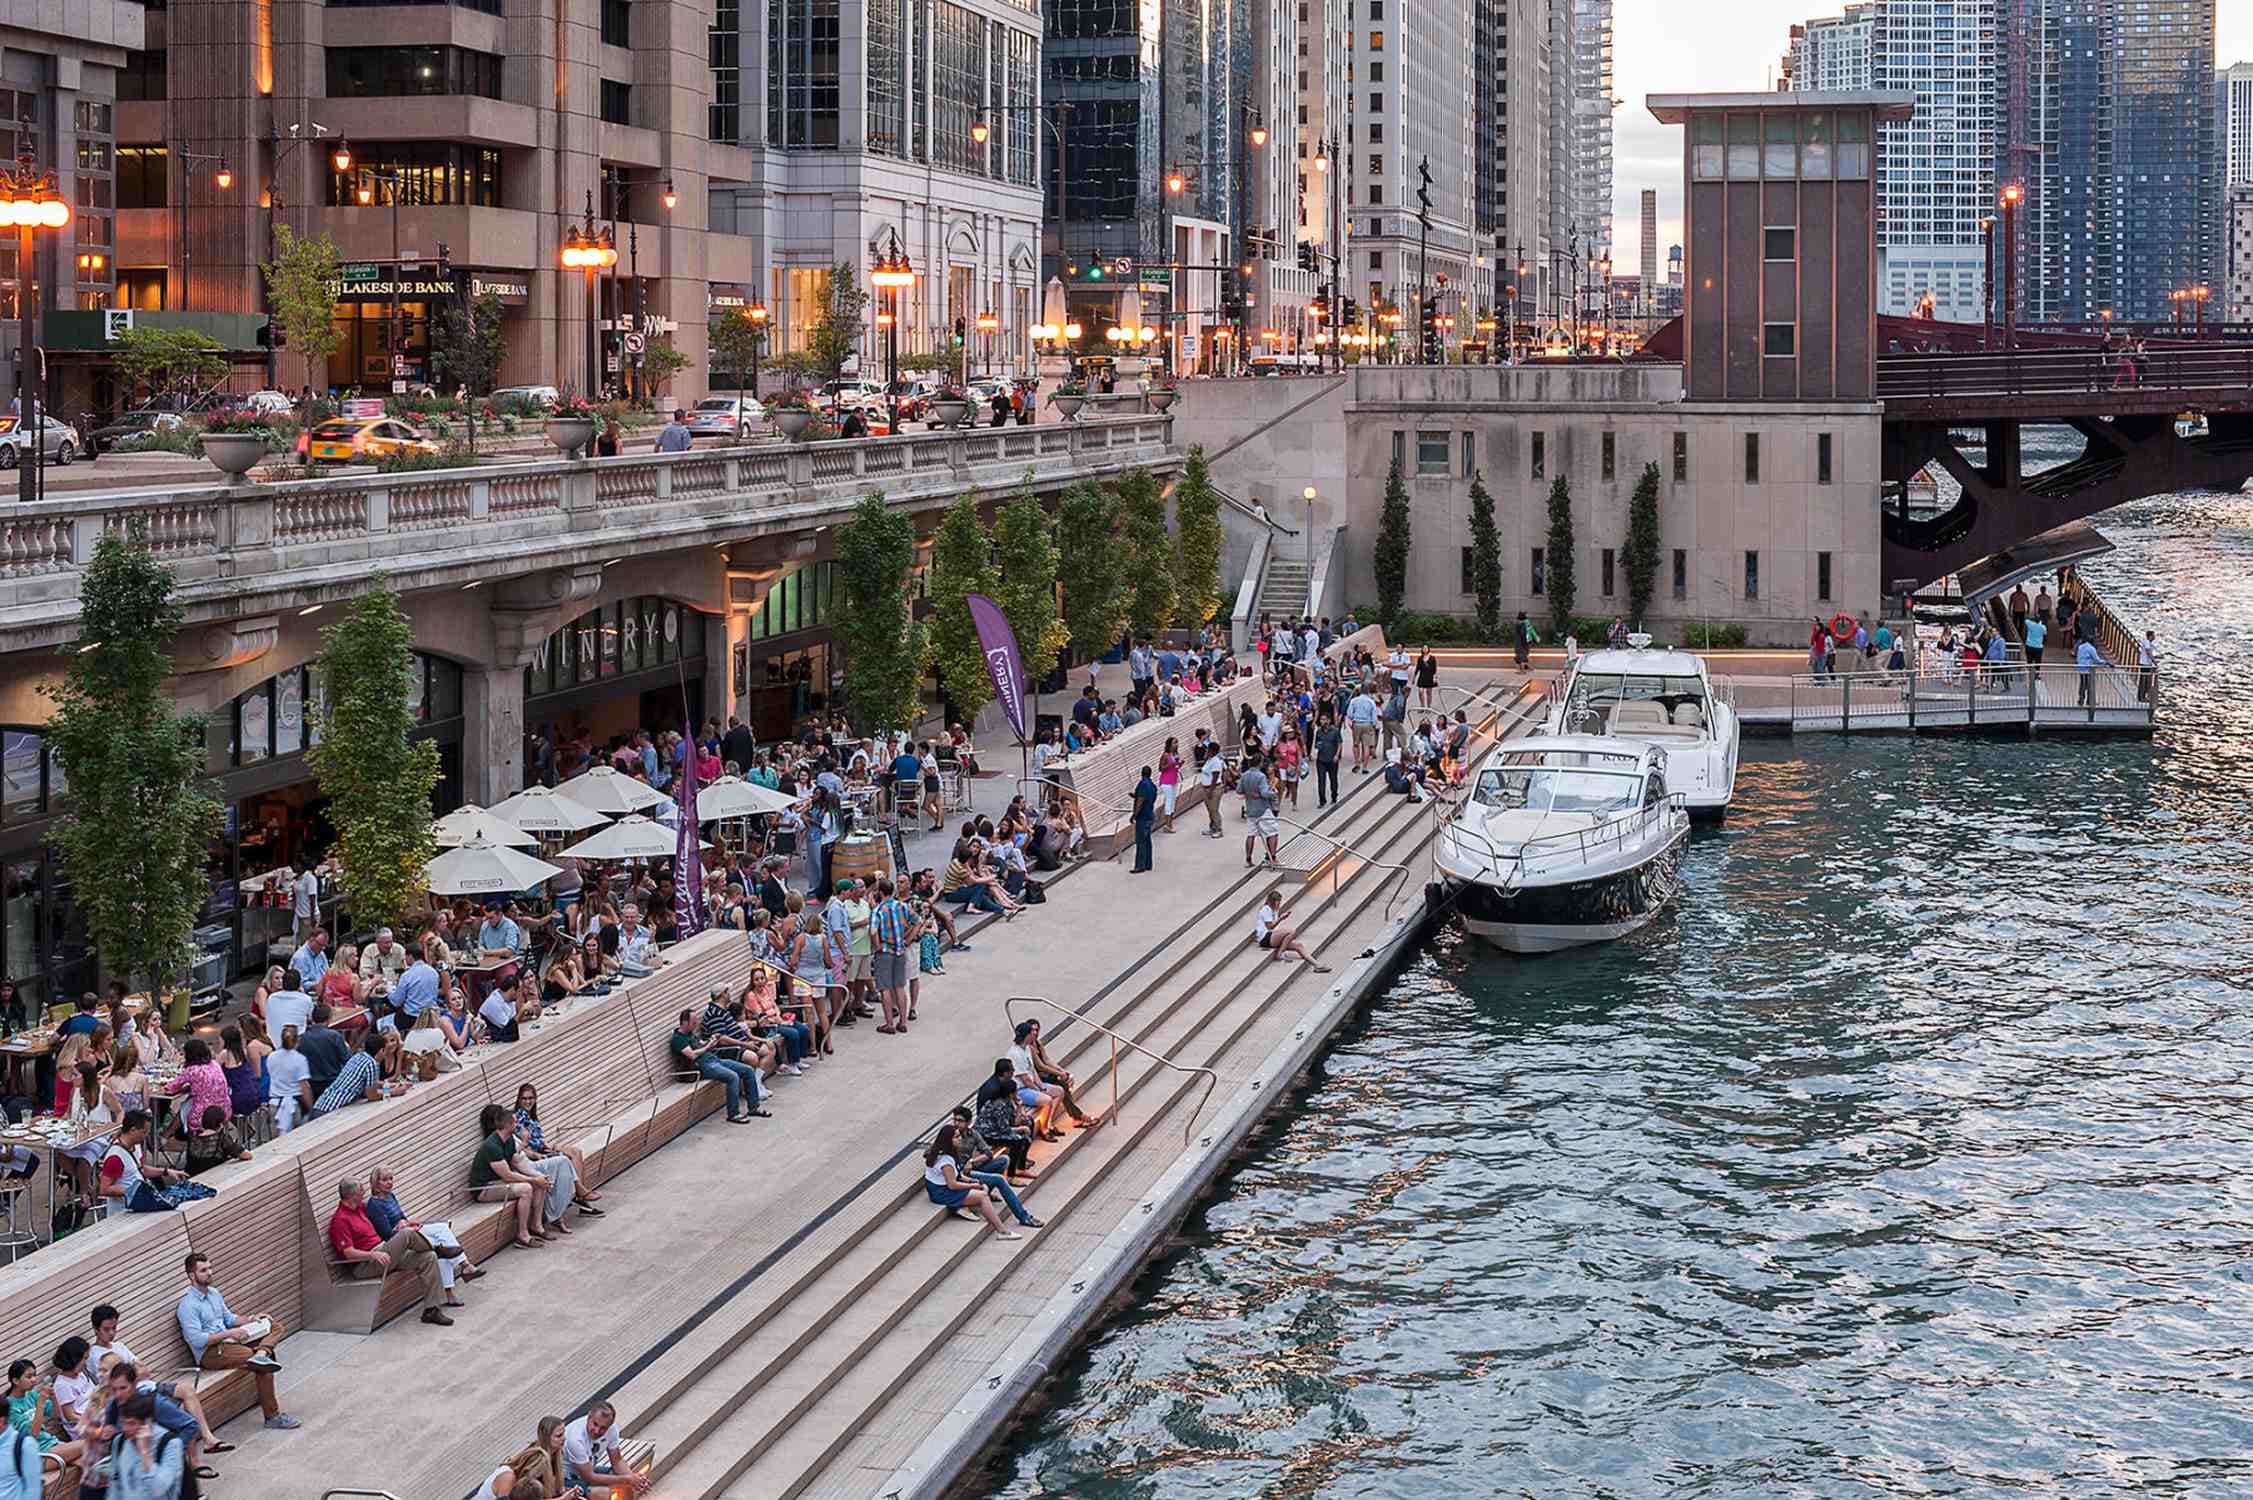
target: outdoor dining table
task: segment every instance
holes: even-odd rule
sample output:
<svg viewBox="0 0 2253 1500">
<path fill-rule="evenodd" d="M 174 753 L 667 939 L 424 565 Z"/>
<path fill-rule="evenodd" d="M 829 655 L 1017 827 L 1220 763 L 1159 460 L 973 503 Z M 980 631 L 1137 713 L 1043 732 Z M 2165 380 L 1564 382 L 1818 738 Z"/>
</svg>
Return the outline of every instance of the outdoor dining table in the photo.
<svg viewBox="0 0 2253 1500">
<path fill-rule="evenodd" d="M 58 1159 L 72 1149 L 106 1137 L 117 1129 L 114 1123 L 47 1118 L 34 1120 L 21 1125 L 0 1125 L 0 1147 L 15 1147 L 47 1158 L 47 1169 L 43 1174 L 46 1186 L 46 1206 L 44 1214 L 32 1222 L 31 1231 L 42 1239 L 51 1241 L 57 1203 Z"/>
<path fill-rule="evenodd" d="M 53 1054 L 59 1044 L 59 1035 L 51 1027 L 19 1032 L 0 1043 L 0 1060 L 4 1060 L 7 1068 L 6 1090 L 11 1096 L 30 1097 L 35 1093 L 36 1072 L 27 1084 L 21 1072 L 26 1066 L 35 1066 L 39 1059 Z"/>
</svg>

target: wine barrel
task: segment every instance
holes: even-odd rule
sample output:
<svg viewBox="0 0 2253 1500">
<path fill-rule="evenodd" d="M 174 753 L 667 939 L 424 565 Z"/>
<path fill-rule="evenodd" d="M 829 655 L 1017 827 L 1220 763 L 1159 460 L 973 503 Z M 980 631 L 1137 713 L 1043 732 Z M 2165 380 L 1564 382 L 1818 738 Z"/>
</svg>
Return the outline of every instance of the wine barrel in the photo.
<svg viewBox="0 0 2253 1500">
<path fill-rule="evenodd" d="M 833 881 L 851 878 L 864 885 L 880 877 L 891 877 L 893 873 L 888 844 L 883 838 L 875 836 L 842 838 L 836 845 L 831 858 L 831 877 Z"/>
</svg>

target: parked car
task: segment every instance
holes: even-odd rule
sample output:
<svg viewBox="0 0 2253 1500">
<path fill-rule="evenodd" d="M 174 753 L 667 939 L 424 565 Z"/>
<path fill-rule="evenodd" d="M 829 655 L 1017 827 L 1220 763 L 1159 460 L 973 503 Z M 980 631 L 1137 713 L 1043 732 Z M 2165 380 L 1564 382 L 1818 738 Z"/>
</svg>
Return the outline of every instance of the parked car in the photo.
<svg viewBox="0 0 2253 1500">
<path fill-rule="evenodd" d="M 766 425 L 766 410 L 754 397 L 723 397 L 707 397 L 696 404 L 686 424 L 692 436 L 735 437 L 739 426 L 745 434 L 764 432 Z"/>
<path fill-rule="evenodd" d="M 295 410 L 296 402 L 289 394 L 278 390 L 267 389 L 253 392 L 242 398 L 240 405 L 242 409 L 257 415 L 289 414 Z"/>
<path fill-rule="evenodd" d="M 535 384 L 499 388 L 492 393 L 491 400 L 497 406 L 511 400 L 522 402 L 528 405 L 552 408 L 560 404 L 561 397 L 559 389 L 552 385 L 539 385 Z"/>
<path fill-rule="evenodd" d="M 884 386 L 878 381 L 856 378 L 845 378 L 832 381 L 821 387 L 816 397 L 817 404 L 826 409 L 834 409 L 840 406 L 859 405 L 884 405 Z"/>
<path fill-rule="evenodd" d="M 438 445 L 406 421 L 388 418 L 333 419 L 316 425 L 309 437 L 308 458 L 312 464 L 364 462 L 406 452 L 437 453 Z"/>
<path fill-rule="evenodd" d="M 59 465 L 71 464 L 83 449 L 83 441 L 73 427 L 54 418 L 42 416 L 36 419 L 41 430 L 40 445 L 49 460 Z M 25 457 L 29 446 L 30 435 L 22 420 L 14 416 L 0 416 L 0 470 L 15 470 Z"/>
<path fill-rule="evenodd" d="M 187 425 L 185 419 L 176 412 L 153 409 L 126 412 L 94 429 L 90 437 L 100 449 L 109 449 L 126 440 L 159 432 L 182 430 Z"/>
</svg>

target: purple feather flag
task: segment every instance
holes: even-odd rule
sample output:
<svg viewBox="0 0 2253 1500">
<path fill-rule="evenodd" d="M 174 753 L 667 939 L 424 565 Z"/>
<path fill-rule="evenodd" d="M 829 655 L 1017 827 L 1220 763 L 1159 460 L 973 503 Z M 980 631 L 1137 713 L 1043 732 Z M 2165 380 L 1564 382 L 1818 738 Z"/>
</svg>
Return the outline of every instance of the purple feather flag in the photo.
<svg viewBox="0 0 2253 1500">
<path fill-rule="evenodd" d="M 1001 608 L 987 596 L 970 594 L 964 597 L 975 626 L 997 698 L 1020 744 L 1027 743 L 1024 691 L 1025 672 L 1020 652 L 1011 627 Z"/>
</svg>

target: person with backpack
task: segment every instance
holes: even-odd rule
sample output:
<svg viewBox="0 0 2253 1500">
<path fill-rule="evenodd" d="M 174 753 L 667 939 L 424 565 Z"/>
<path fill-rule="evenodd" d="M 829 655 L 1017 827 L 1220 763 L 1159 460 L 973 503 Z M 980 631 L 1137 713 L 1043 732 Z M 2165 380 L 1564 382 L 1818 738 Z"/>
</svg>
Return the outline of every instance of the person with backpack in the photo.
<svg viewBox="0 0 2253 1500">
<path fill-rule="evenodd" d="M 185 1500 L 185 1450 L 179 1438 L 157 1425 L 154 1396 L 138 1391 L 119 1407 L 120 1432 L 112 1441 L 106 1462 L 109 1471 L 108 1500 Z"/>
</svg>

